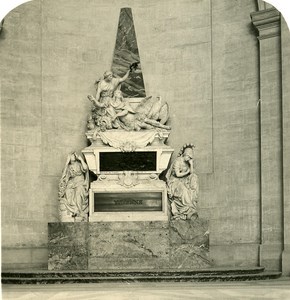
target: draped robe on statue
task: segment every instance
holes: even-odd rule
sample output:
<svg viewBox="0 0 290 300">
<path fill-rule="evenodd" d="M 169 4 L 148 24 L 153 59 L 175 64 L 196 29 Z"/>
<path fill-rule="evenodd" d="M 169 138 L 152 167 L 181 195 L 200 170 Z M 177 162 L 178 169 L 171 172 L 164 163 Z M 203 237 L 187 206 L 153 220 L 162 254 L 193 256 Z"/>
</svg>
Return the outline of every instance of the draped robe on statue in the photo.
<svg viewBox="0 0 290 300">
<path fill-rule="evenodd" d="M 72 217 L 85 217 L 88 211 L 88 191 L 89 179 L 88 168 L 86 171 L 80 162 L 76 160 L 76 161 L 70 163 L 66 166 L 61 182 L 63 189 L 62 197 L 60 199 L 61 218 Z"/>
<path fill-rule="evenodd" d="M 176 158 L 176 159 L 169 169 L 166 175 L 167 181 L 168 194 L 171 205 L 172 214 L 175 219 L 190 219 L 192 215 L 197 214 L 196 209 L 198 193 L 199 186 L 198 185 L 198 176 L 194 173 L 190 174 L 183 177 L 176 177 L 176 170 L 178 169 L 183 172 L 189 171 L 189 165 L 185 162 L 181 156 Z"/>
</svg>

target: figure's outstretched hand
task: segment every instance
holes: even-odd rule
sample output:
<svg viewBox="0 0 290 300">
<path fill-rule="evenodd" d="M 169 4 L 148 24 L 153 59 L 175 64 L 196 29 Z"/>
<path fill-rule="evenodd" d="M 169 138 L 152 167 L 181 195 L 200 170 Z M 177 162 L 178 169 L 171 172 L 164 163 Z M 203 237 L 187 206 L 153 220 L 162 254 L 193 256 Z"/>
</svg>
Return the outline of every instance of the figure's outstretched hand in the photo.
<svg viewBox="0 0 290 300">
<path fill-rule="evenodd" d="M 135 62 L 131 64 L 129 68 L 130 70 L 130 72 L 132 72 L 136 70 L 137 69 L 140 62 L 138 61 L 139 62 Z"/>
</svg>

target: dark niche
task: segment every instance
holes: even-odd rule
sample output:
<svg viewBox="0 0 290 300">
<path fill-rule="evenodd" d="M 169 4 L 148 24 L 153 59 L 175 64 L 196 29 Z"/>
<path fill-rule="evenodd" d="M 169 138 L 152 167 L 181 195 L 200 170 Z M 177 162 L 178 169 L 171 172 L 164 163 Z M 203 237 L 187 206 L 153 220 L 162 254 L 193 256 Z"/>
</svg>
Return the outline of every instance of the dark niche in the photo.
<svg viewBox="0 0 290 300">
<path fill-rule="evenodd" d="M 100 172 L 119 171 L 156 171 L 156 152 L 101 152 L 99 157 L 100 167 Z"/>
</svg>

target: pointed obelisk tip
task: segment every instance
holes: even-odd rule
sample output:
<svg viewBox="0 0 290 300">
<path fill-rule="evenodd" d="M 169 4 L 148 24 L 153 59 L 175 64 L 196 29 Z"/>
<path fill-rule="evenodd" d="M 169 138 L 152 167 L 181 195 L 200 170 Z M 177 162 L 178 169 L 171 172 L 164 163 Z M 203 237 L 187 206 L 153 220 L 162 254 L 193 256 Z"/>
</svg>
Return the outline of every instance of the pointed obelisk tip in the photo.
<svg viewBox="0 0 290 300">
<path fill-rule="evenodd" d="M 114 53 L 112 65 L 112 71 L 119 77 L 123 77 L 126 72 L 130 67 L 130 76 L 128 80 L 121 85 L 121 90 L 125 98 L 142 98 L 146 97 L 145 88 L 141 66 L 136 34 L 134 24 L 133 16 L 131 8 L 127 7 L 123 7 L 120 11 L 116 40 Z"/>
</svg>

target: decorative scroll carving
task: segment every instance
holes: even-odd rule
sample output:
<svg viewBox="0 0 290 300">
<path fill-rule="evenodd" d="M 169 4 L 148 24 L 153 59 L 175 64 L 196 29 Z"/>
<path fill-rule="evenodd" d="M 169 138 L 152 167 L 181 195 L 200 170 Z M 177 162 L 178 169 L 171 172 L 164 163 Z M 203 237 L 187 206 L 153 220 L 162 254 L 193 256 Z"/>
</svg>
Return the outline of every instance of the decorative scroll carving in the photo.
<svg viewBox="0 0 290 300">
<path fill-rule="evenodd" d="M 134 151 L 138 148 L 143 148 L 152 143 L 156 137 L 160 139 L 164 136 L 162 132 L 158 131 L 150 131 L 138 132 L 116 131 L 110 131 L 102 132 L 96 129 L 93 134 L 92 139 L 95 140 L 99 137 L 104 144 L 119 149 L 124 152 L 130 152 Z"/>
<path fill-rule="evenodd" d="M 122 175 L 121 173 L 118 178 L 119 178 L 118 184 L 127 188 L 130 188 L 139 184 L 138 177 L 139 176 L 135 173 L 131 171 L 124 171 Z"/>
</svg>

